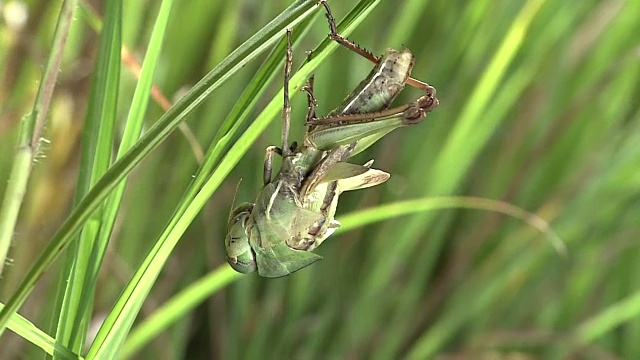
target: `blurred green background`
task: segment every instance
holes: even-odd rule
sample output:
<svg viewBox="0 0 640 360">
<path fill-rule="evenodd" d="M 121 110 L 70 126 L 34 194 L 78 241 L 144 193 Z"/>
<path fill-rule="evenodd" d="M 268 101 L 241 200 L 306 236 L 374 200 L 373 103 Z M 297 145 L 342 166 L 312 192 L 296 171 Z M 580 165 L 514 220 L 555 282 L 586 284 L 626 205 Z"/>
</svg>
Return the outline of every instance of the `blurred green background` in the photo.
<svg viewBox="0 0 640 360">
<path fill-rule="evenodd" d="M 278 116 L 222 183 L 174 249 L 141 309 L 133 330 L 188 286 L 214 270 L 228 278 L 194 307 L 175 312 L 178 318 L 138 345 L 125 345 L 125 357 L 140 359 L 621 359 L 640 358 L 640 35 L 640 2 L 619 0 L 550 1 L 478 0 L 382 0 L 348 38 L 379 55 L 388 47 L 409 47 L 417 58 L 413 76 L 436 86 L 441 105 L 420 125 L 395 131 L 354 160 L 358 164 L 374 157 L 377 167 L 391 173 L 391 179 L 382 186 L 342 195 L 337 216 L 348 224 L 368 219 L 349 213 L 399 201 L 449 195 L 475 196 L 505 201 L 543 217 L 566 243 L 567 255 L 558 254 L 543 233 L 523 221 L 492 212 L 454 206 L 396 217 L 337 233 L 316 250 L 324 260 L 283 279 L 262 279 L 255 275 L 235 276 L 224 262 L 223 241 L 227 219 L 238 181 L 237 201 L 253 201 L 260 188 L 265 147 L 281 141 Z M 9 251 L 10 260 L 0 280 L 0 299 L 4 304 L 72 208 L 79 165 L 82 130 L 99 39 L 85 8 L 90 5 L 102 17 L 104 4 L 93 1 L 75 16 L 49 111 L 45 133 Z M 171 217 L 199 164 L 193 143 L 177 130 L 132 172 L 98 279 L 89 329 L 94 332 Z M 173 8 L 153 84 L 174 102 L 228 54 L 286 8 L 290 1 L 224 1 L 177 0 Z M 60 1 L 0 1 L 0 196 L 4 193 L 16 149 L 21 117 L 30 112 L 49 52 Z M 344 49 L 338 49 L 314 71 L 319 114 L 327 114 L 369 73 L 371 64 Z M 265 53 L 234 75 L 185 121 L 201 148 L 207 149 L 222 122 L 263 61 Z M 126 0 L 123 7 L 122 43 L 137 61 L 142 62 L 160 2 Z M 53 336 L 51 324 L 58 316 L 54 304 L 64 266 L 59 260 L 41 278 L 19 313 Z M 294 71 L 303 63 L 306 50 L 314 49 L 329 33 L 322 8 L 318 10 L 294 50 Z M 130 58 L 121 70 L 115 145 L 119 140 L 137 79 Z M 3 359 L 41 358 L 43 351 L 10 331 L 0 337 Z M 301 140 L 307 100 L 294 90 L 292 140 Z M 282 85 L 281 64 L 252 114 L 257 115 Z M 338 22 L 356 5 L 356 1 L 328 1 Z M 146 125 L 152 125 L 165 111 L 153 100 L 146 113 Z M 396 103 L 405 103 L 421 95 L 408 87 Z"/>
</svg>

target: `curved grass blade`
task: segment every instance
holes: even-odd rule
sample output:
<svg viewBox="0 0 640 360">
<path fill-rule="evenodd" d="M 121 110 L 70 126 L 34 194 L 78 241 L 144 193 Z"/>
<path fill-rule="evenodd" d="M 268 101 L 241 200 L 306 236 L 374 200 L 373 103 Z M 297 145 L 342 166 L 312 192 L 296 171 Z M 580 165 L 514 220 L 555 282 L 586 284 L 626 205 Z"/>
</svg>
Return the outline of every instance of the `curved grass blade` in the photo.
<svg viewBox="0 0 640 360">
<path fill-rule="evenodd" d="M 0 208 L 0 275 L 6 262 L 6 258 L 27 187 L 33 164 L 37 156 L 53 91 L 56 83 L 67 38 L 78 0 L 63 1 L 55 32 L 53 36 L 51 53 L 46 64 L 31 113 L 26 115 L 22 122 L 17 150 L 10 173 L 7 187 Z M 0 326 L 0 335 L 4 327 Z"/>
<path fill-rule="evenodd" d="M 432 178 L 426 194 L 431 196 L 451 194 L 455 189 L 468 169 L 472 160 L 486 144 L 499 122 L 499 118 L 486 116 L 485 112 L 493 96 L 502 92 L 498 88 L 499 82 L 506 74 L 510 64 L 520 49 L 530 26 L 545 0 L 530 0 L 523 5 L 501 42 L 500 46 L 490 61 L 454 123 L 455 125 L 445 141 L 443 147 L 428 171 L 429 173 L 446 175 Z M 372 268 L 369 279 L 372 281 L 362 286 L 366 293 L 362 297 L 371 299 L 386 291 L 384 287 L 390 280 L 392 273 L 387 270 L 393 259 L 406 257 L 411 253 L 414 243 L 408 240 L 417 238 L 422 231 L 432 223 L 430 218 L 418 216 L 410 219 L 399 229 L 398 238 L 407 240 L 394 243 L 388 250 L 394 254 L 383 260 L 388 262 Z M 435 264 L 433 257 L 437 257 L 443 244 L 441 237 L 435 241 L 429 242 L 424 261 L 428 264 Z M 482 118 L 482 126 L 477 125 Z M 456 159 L 453 164 L 450 159 Z"/>
<path fill-rule="evenodd" d="M 444 209 L 461 208 L 492 211 L 504 214 L 522 220 L 545 235 L 558 254 L 567 255 L 567 250 L 566 246 L 558 234 L 553 231 L 548 222 L 537 215 L 504 201 L 475 197 L 453 196 L 451 197 L 434 197 L 404 201 L 378 206 L 348 214 L 340 218 L 341 226 L 337 231 L 340 233 L 367 225 L 396 217 L 428 211 Z"/>
<path fill-rule="evenodd" d="M 124 155 L 128 149 L 132 147 L 140 135 L 144 121 L 144 115 L 146 111 L 154 75 L 160 52 L 173 1 L 164 1 L 159 10 L 141 71 L 138 83 L 131 104 L 118 154 L 118 158 Z M 117 187 L 104 206 L 99 232 L 88 262 L 92 268 L 86 273 L 84 278 L 77 281 L 68 281 L 69 286 L 81 284 L 85 295 L 78 301 L 67 300 L 63 302 L 68 308 L 84 310 L 85 314 L 90 314 L 88 301 L 93 298 L 89 294 L 93 293 L 97 274 L 103 258 L 110 235 L 115 224 L 116 217 L 124 191 L 126 182 L 122 181 Z M 58 337 L 66 338 L 65 333 L 71 333 L 80 327 L 83 317 L 76 317 L 75 321 L 66 320 L 59 322 Z M 72 334 L 71 339 L 78 338 Z M 79 351 L 78 347 L 73 350 Z"/>
<path fill-rule="evenodd" d="M 257 118 L 235 143 L 209 178 L 205 171 L 199 171 L 174 215 L 160 237 L 134 275 L 105 321 L 88 353 L 87 358 L 115 356 L 117 350 L 121 345 L 151 287 L 171 252 L 187 228 L 209 199 L 213 193 L 251 145 L 264 130 L 271 120 L 279 114 L 282 108 L 282 89 L 269 103 Z M 314 56 L 291 78 L 290 87 L 301 87 L 312 72 L 338 45 L 326 40 L 313 52 Z M 348 26 L 342 31 L 348 33 L 369 14 L 378 1 L 361 1 L 348 18 Z M 203 179 L 207 180 L 202 187 L 198 186 Z M 206 152 L 211 157 L 214 150 Z M 194 194 L 193 199 L 188 195 Z M 205 164 L 210 160 L 206 159 Z"/>
<path fill-rule="evenodd" d="M 172 324 L 183 317 L 194 309 L 213 294 L 230 284 L 242 278 L 242 274 L 238 273 L 225 264 L 219 267 L 197 281 L 191 284 L 166 302 L 155 312 L 142 323 L 131 331 L 119 355 L 123 359 L 129 358 L 163 331 Z"/>
<path fill-rule="evenodd" d="M 99 48 L 89 99 L 89 103 L 83 130 L 79 177 L 76 192 L 76 201 L 82 198 L 96 181 L 107 171 L 111 161 L 118 99 L 121 62 L 120 57 L 122 25 L 122 0 L 108 1 L 105 7 L 105 24 L 100 35 Z M 93 285 L 99 265 L 91 259 L 99 248 L 106 248 L 106 242 L 100 244 L 96 236 L 101 225 L 101 211 L 94 213 L 73 243 L 71 251 L 67 252 L 66 266 L 60 279 L 60 289 L 65 289 L 58 302 L 62 304 L 57 320 L 56 339 L 58 343 L 77 353 L 81 352 L 91 314 L 89 299 L 93 299 Z"/>
<path fill-rule="evenodd" d="M 4 329 L 11 314 L 15 313 L 35 286 L 36 281 L 66 247 L 90 216 L 125 177 L 157 146 L 178 126 L 183 119 L 195 109 L 218 87 L 243 66 L 271 46 L 280 36 L 285 27 L 295 25 L 307 16 L 310 8 L 316 5 L 314 1 L 302 0 L 296 2 L 239 47 L 200 81 L 152 126 L 128 152 L 109 169 L 72 212 L 56 233 L 30 269 L 14 294 L 0 313 L 0 330 Z"/>
<path fill-rule="evenodd" d="M 40 329 L 34 324 L 25 318 L 18 314 L 12 316 L 7 325 L 8 329 L 9 329 L 27 341 L 37 346 L 49 355 L 54 356 L 60 359 L 79 360 L 83 358 L 65 347 L 57 343 L 56 340 Z M 0 309 L 4 308 L 4 304 L 0 304 Z"/>
</svg>

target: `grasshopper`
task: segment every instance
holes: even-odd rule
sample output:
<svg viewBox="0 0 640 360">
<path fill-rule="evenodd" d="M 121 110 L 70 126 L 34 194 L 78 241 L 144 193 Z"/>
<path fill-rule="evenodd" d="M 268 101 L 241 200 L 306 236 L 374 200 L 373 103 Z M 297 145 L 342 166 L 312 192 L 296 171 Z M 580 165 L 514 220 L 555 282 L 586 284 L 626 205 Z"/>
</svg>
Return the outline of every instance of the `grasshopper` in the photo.
<svg viewBox="0 0 640 360">
<path fill-rule="evenodd" d="M 307 130 L 302 144 L 288 142 L 291 112 L 288 85 L 292 68 L 291 31 L 287 30 L 287 45 L 284 75 L 284 101 L 282 119 L 282 144 L 280 148 L 273 146 L 267 147 L 263 174 L 264 186 L 254 203 L 244 203 L 233 209 L 229 217 L 228 232 L 225 241 L 227 261 L 236 270 L 242 273 L 258 272 L 260 276 L 272 278 L 286 276 L 323 258 L 312 251 L 337 229 L 340 223 L 334 219 L 339 195 L 345 191 L 365 188 L 381 184 L 389 178 L 389 173 L 371 168 L 373 160 L 361 165 L 346 163 L 347 159 L 365 149 L 394 129 L 420 123 L 438 104 L 434 87 L 409 77 L 415 60 L 410 51 L 388 49 L 380 59 L 339 34 L 328 4 L 323 0 L 329 25 L 331 39 L 375 63 L 373 70 L 341 104 L 325 117 L 317 117 L 315 110 L 317 102 L 313 94 L 313 76 L 302 90 L 307 93 L 309 107 L 306 122 Z M 389 109 L 390 104 L 404 88 L 406 83 L 425 92 L 415 102 Z M 276 153 L 282 157 L 281 170 L 272 178 L 273 160 Z"/>
</svg>

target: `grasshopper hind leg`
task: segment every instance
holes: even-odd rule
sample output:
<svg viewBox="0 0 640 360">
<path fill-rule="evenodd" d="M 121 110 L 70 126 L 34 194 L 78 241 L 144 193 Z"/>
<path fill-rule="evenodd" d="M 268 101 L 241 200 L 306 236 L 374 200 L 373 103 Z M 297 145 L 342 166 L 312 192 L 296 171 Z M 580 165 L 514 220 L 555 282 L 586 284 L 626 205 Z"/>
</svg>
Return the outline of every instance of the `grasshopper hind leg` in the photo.
<svg viewBox="0 0 640 360">
<path fill-rule="evenodd" d="M 330 30 L 329 38 L 344 47 L 356 53 L 375 64 L 379 63 L 379 58 L 374 55 L 368 50 L 360 46 L 354 42 L 344 37 L 338 32 L 335 19 L 332 14 L 329 6 L 326 0 L 321 0 L 320 3 L 324 6 Z M 436 92 L 435 88 L 424 82 L 410 77 L 408 77 L 405 83 L 418 89 L 425 91 L 428 97 L 435 98 Z"/>
<path fill-rule="evenodd" d="M 378 63 L 378 58 L 365 48 L 361 47 L 354 42 L 340 35 L 337 29 L 335 18 L 333 16 L 330 8 L 326 0 L 321 0 L 320 3 L 324 6 L 326 13 L 326 17 L 328 21 L 330 30 L 329 36 L 331 40 L 335 41 L 339 44 L 352 51 L 362 56 L 368 60 L 374 63 Z"/>
</svg>

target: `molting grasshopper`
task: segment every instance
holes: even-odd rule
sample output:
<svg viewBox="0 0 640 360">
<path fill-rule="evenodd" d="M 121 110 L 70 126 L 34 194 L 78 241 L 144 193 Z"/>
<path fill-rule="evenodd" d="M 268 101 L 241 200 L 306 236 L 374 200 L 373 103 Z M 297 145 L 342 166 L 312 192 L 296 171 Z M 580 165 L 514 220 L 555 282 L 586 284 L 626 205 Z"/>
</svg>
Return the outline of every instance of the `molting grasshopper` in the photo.
<svg viewBox="0 0 640 360">
<path fill-rule="evenodd" d="M 241 273 L 257 272 L 264 277 L 282 277 L 307 266 L 323 258 L 310 251 L 317 247 L 339 227 L 339 222 L 334 219 L 339 195 L 344 191 L 367 188 L 385 182 L 389 177 L 389 173 L 371 168 L 372 160 L 363 165 L 346 163 L 348 158 L 360 152 L 396 128 L 420 123 L 438 104 L 434 88 L 410 77 L 415 58 L 408 49 L 398 50 L 388 49 L 382 57 L 378 58 L 338 34 L 334 19 L 326 1 L 320 1 L 325 8 L 330 30 L 330 38 L 376 64 L 372 71 L 338 107 L 325 117 L 317 117 L 315 112 L 316 100 L 313 94 L 313 77 L 303 90 L 307 92 L 309 107 L 306 123 L 307 129 L 304 141 L 300 144 L 288 142 L 291 109 L 289 103 L 288 84 L 291 70 L 292 56 L 289 29 L 287 33 L 287 46 L 285 66 L 282 147 L 271 146 L 267 148 L 264 166 L 264 187 L 253 204 L 244 203 L 231 211 L 225 245 L 228 264 Z M 405 83 L 418 88 L 425 93 L 414 102 L 393 108 L 389 105 L 404 88 Z M 272 165 L 275 154 L 282 155 L 281 170 L 272 179 Z"/>
</svg>

